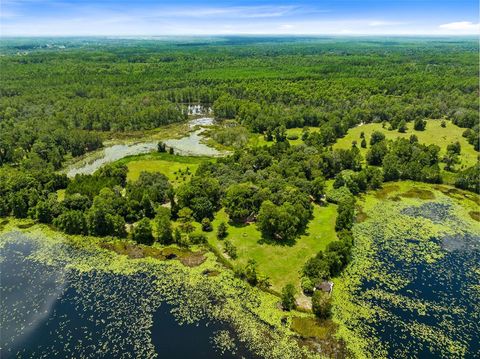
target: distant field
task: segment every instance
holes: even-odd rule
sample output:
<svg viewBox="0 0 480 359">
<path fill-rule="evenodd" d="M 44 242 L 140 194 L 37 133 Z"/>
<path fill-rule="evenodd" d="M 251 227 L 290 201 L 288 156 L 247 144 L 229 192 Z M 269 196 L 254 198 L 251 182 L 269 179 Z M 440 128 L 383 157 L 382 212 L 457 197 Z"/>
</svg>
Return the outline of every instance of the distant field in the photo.
<svg viewBox="0 0 480 359">
<path fill-rule="evenodd" d="M 166 175 L 174 187 L 176 187 L 189 180 L 190 176 L 195 173 L 200 163 L 206 160 L 211 160 L 210 158 L 187 156 L 183 156 L 171 155 L 167 153 L 154 153 L 150 154 L 128 157 L 120 161 L 120 163 L 125 163 L 128 168 L 127 180 L 134 181 L 139 178 L 140 172 L 144 171 L 151 172 L 158 172 Z M 188 167 L 190 174 L 185 174 Z M 184 174 L 180 173 L 181 170 Z"/>
<path fill-rule="evenodd" d="M 300 294 L 300 272 L 305 262 L 319 251 L 323 249 L 332 241 L 336 240 L 335 226 L 336 214 L 336 205 L 329 205 L 323 208 L 315 204 L 314 211 L 314 216 L 309 225 L 306 234 L 297 239 L 293 246 L 275 244 L 261 243 L 261 234 L 257 229 L 255 224 L 251 224 L 239 226 L 228 226 L 228 238 L 237 248 L 238 259 L 232 262 L 244 265 L 249 259 L 253 259 L 257 262 L 260 273 L 269 277 L 273 289 L 279 291 L 288 283 L 294 284 Z M 216 229 L 221 221 L 228 223 L 228 216 L 222 208 L 213 222 L 214 231 L 207 234 L 210 243 L 223 252 L 223 241 L 216 239 Z"/>
<path fill-rule="evenodd" d="M 361 132 L 365 133 L 366 139 L 368 144 L 372 133 L 375 131 L 380 131 L 385 134 L 387 139 L 404 138 L 409 138 L 413 133 L 417 136 L 420 143 L 427 144 L 434 144 L 439 146 L 441 150 L 440 157 L 446 153 L 446 146 L 454 142 L 459 141 L 461 145 L 460 165 L 457 165 L 457 168 L 464 168 L 472 166 L 477 162 L 478 154 L 462 135 L 465 130 L 453 124 L 447 120 L 445 129 L 441 127 L 441 120 L 427 120 L 427 125 L 425 131 L 415 131 L 413 128 L 413 123 L 407 123 L 408 129 L 405 133 L 400 133 L 396 130 L 391 131 L 382 128 L 382 124 L 378 123 L 373 123 L 359 126 L 349 130 L 346 136 L 338 140 L 333 147 L 339 149 L 347 149 L 351 147 L 353 141 L 357 141 L 357 145 L 360 149 L 362 156 L 366 155 L 369 145 L 364 149 L 360 147 L 361 138 L 360 137 Z"/>
</svg>

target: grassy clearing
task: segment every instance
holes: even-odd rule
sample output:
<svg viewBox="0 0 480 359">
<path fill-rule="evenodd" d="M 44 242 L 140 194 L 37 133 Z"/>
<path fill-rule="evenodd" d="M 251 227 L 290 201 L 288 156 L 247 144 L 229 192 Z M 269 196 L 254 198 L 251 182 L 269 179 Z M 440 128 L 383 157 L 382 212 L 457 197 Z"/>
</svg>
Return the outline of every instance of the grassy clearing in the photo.
<svg viewBox="0 0 480 359">
<path fill-rule="evenodd" d="M 212 160 L 211 158 L 205 157 L 171 155 L 167 153 L 153 153 L 127 157 L 119 161 L 119 163 L 127 164 L 128 170 L 127 180 L 134 181 L 139 178 L 140 172 L 144 171 L 151 172 L 160 172 L 167 176 L 174 187 L 177 187 L 190 179 L 191 175 L 195 173 L 200 163 L 207 160 Z M 189 169 L 189 174 L 186 174 L 187 169 Z"/>
<path fill-rule="evenodd" d="M 313 256 L 320 250 L 324 249 L 332 241 L 336 240 L 336 235 L 334 228 L 336 217 L 336 206 L 332 205 L 322 207 L 315 205 L 314 210 L 314 217 L 310 223 L 306 233 L 295 241 L 293 246 L 266 243 L 261 241 L 261 234 L 254 224 L 240 225 L 236 226 L 228 225 L 228 238 L 237 248 L 238 259 L 231 261 L 235 264 L 245 265 L 249 259 L 253 259 L 257 262 L 260 273 L 269 277 L 273 290 L 280 291 L 288 283 L 293 283 L 300 294 L 300 271 L 306 260 Z M 222 210 L 217 213 L 213 223 L 214 231 L 207 234 L 210 243 L 222 253 L 224 243 L 216 238 L 216 229 L 222 221 L 228 223 L 228 215 Z"/>
<path fill-rule="evenodd" d="M 249 146 L 252 147 L 256 147 L 269 146 L 273 145 L 274 141 L 266 141 L 264 135 L 262 134 L 252 134 L 249 141 Z M 294 140 L 289 140 L 290 145 L 298 145 L 303 143 L 302 139 L 301 138 L 303 132 L 303 128 L 291 128 L 286 130 L 287 137 L 289 136 L 296 135 L 298 138 Z M 310 128 L 309 128 L 311 132 L 316 130 L 312 127 Z"/>
<path fill-rule="evenodd" d="M 441 120 L 427 120 L 427 125 L 425 131 L 415 131 L 413 128 L 413 123 L 407 123 L 408 129 L 405 133 L 400 133 L 396 130 L 389 131 L 389 130 L 382 128 L 382 124 L 378 123 L 373 123 L 359 126 L 349 130 L 346 136 L 338 140 L 334 146 L 337 149 L 347 149 L 351 147 L 353 141 L 357 141 L 357 145 L 360 149 L 362 156 L 365 156 L 369 147 L 369 144 L 366 149 L 360 147 L 361 140 L 360 136 L 361 132 L 364 132 L 368 145 L 372 132 L 377 131 L 384 133 L 387 139 L 408 138 L 413 134 L 417 136 L 420 143 L 427 144 L 433 144 L 439 146 L 441 150 L 440 153 L 441 158 L 446 152 L 446 146 L 457 141 L 461 144 L 460 164 L 456 167 L 460 169 L 472 166 L 477 162 L 478 154 L 462 135 L 465 129 L 460 128 L 447 120 L 445 129 L 441 127 Z"/>
</svg>

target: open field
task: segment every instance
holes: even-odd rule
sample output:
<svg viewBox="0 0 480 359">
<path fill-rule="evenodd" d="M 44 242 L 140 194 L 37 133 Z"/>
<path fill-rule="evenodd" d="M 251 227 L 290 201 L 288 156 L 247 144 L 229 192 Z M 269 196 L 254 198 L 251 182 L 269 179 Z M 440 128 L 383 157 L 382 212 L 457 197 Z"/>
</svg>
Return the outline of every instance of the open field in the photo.
<svg viewBox="0 0 480 359">
<path fill-rule="evenodd" d="M 236 226 L 228 225 L 228 239 L 236 246 L 238 258 L 232 263 L 245 265 L 249 259 L 253 259 L 257 262 L 260 273 L 269 277 L 273 290 L 280 291 L 288 283 L 294 284 L 300 294 L 300 272 L 305 262 L 319 251 L 323 249 L 332 241 L 336 240 L 336 234 L 334 230 L 336 217 L 336 205 L 329 205 L 323 208 L 315 204 L 313 217 L 305 234 L 298 238 L 293 246 L 266 243 L 261 241 L 261 234 L 254 224 L 249 224 Z M 222 210 L 217 213 L 213 223 L 214 231 L 207 233 L 209 242 L 223 252 L 223 241 L 216 239 L 216 230 L 222 221 L 228 223 L 228 215 Z"/>
<path fill-rule="evenodd" d="M 167 176 L 167 177 L 175 188 L 176 187 L 185 182 L 195 173 L 200 163 L 206 160 L 213 160 L 210 158 L 203 157 L 185 156 L 171 155 L 167 153 L 152 153 L 150 154 L 126 157 L 126 158 L 119 161 L 119 163 L 125 163 L 128 168 L 127 180 L 134 181 L 138 179 L 141 171 L 154 172 L 160 172 Z M 189 169 L 188 173 L 185 172 Z"/>
<path fill-rule="evenodd" d="M 379 131 L 385 134 L 386 139 L 408 138 L 414 133 L 418 138 L 419 142 L 427 145 L 432 144 L 439 146 L 441 150 L 440 156 L 446 154 L 446 146 L 457 141 L 461 144 L 461 153 L 460 157 L 461 163 L 456 167 L 461 169 L 472 166 L 477 162 L 478 154 L 462 135 L 465 130 L 453 124 L 447 120 L 445 129 L 441 127 L 441 120 L 427 120 L 427 125 L 425 131 L 414 131 L 412 122 L 407 124 L 408 130 L 404 133 L 400 133 L 396 130 L 389 131 L 383 128 L 381 123 L 372 123 L 356 127 L 349 130 L 346 136 L 338 140 L 334 147 L 338 149 L 347 149 L 351 147 L 353 141 L 357 141 L 357 145 L 360 149 L 362 156 L 365 156 L 369 147 L 369 144 L 366 149 L 360 147 L 361 138 L 360 137 L 361 132 L 364 132 L 368 144 L 372 133 L 375 131 Z"/>
</svg>

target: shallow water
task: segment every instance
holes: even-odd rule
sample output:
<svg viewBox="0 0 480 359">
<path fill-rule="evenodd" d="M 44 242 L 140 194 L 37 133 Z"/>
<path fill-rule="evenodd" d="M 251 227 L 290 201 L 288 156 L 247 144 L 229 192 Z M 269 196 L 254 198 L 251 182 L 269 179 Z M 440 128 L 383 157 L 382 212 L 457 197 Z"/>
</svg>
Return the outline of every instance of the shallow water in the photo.
<svg viewBox="0 0 480 359">
<path fill-rule="evenodd" d="M 473 358 L 478 357 L 480 350 L 480 235 L 477 224 L 469 224 L 459 217 L 458 208 L 450 201 L 437 202 L 433 201 L 415 206 L 408 206 L 396 212 L 378 210 L 372 225 L 358 224 L 357 233 L 371 238 L 371 251 L 368 255 L 373 261 L 370 269 L 360 274 L 361 284 L 353 294 L 353 301 L 359 309 L 369 308 L 376 314 L 371 317 L 361 318 L 360 332 L 362 336 L 376 340 L 389 358 Z M 385 223 L 384 215 L 389 217 L 389 224 Z M 432 225 L 440 225 L 437 233 Z M 376 347 L 367 350 L 375 353 Z"/>
<path fill-rule="evenodd" d="M 202 138 L 201 134 L 204 130 L 202 128 L 191 133 L 187 136 L 180 139 L 172 139 L 163 141 L 167 147 L 170 147 L 174 149 L 175 153 L 182 155 L 199 156 L 209 156 L 213 157 L 222 155 L 222 153 L 214 148 L 210 147 L 205 144 L 201 143 Z"/>
<path fill-rule="evenodd" d="M 118 144 L 104 147 L 103 149 L 88 155 L 83 159 L 75 163 L 68 167 L 66 172 L 68 177 L 73 177 L 77 174 L 92 174 L 101 167 L 106 164 L 114 162 L 128 156 L 149 153 L 157 150 L 158 141 L 149 141 L 145 142 L 140 142 L 132 144 Z M 199 135 L 203 132 L 203 128 L 212 125 L 215 119 L 208 117 L 202 117 L 190 121 L 188 126 L 192 129 L 199 128 L 180 139 L 166 139 L 162 141 L 168 146 L 174 149 L 175 153 L 182 155 L 197 156 L 221 156 L 223 153 L 200 142 L 204 139 Z"/>
<path fill-rule="evenodd" d="M 67 177 L 73 177 L 77 174 L 91 174 L 104 165 L 109 163 L 114 162 L 127 156 L 148 153 L 156 150 L 158 142 L 143 142 L 145 143 L 129 144 L 119 144 L 106 147 L 83 160 L 74 164 L 67 169 Z"/>
<path fill-rule="evenodd" d="M 60 358 L 73 357 L 96 358 L 127 358 L 132 357 L 151 358 L 155 357 L 168 358 L 204 357 L 209 358 L 234 358 L 246 353 L 241 349 L 234 355 L 230 353 L 222 354 L 213 348 L 212 339 L 219 330 L 229 330 L 226 326 L 219 323 L 201 321 L 194 325 L 178 325 L 171 312 L 171 308 L 158 293 L 154 276 L 141 272 L 131 275 L 121 275 L 100 271 L 80 272 L 56 265 L 51 266 L 32 259 L 31 255 L 35 250 L 35 244 L 25 235 L 20 232 L 12 232 L 1 235 L 7 240 L 2 249 L 0 266 L 2 280 L 0 301 L 1 325 L 1 358 Z M 68 248 L 73 256 L 89 256 L 79 249 Z"/>
</svg>

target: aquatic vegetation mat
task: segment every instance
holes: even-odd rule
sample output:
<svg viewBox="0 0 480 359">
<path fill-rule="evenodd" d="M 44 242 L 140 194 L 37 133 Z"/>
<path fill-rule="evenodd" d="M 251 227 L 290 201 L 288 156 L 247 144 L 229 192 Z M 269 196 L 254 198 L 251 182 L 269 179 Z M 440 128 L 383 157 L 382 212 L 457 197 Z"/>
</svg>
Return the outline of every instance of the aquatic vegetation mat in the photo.
<svg viewBox="0 0 480 359">
<path fill-rule="evenodd" d="M 362 204 L 368 219 L 354 226 L 355 246 L 353 262 L 335 286 L 334 299 L 335 307 L 334 318 L 340 325 L 340 334 L 347 342 L 348 346 L 358 357 L 419 358 L 474 358 L 480 351 L 480 224 L 470 217 L 469 212 L 476 207 L 476 202 L 468 199 L 456 199 L 426 185 L 412 183 L 382 192 L 381 197 L 374 193 L 366 196 Z M 392 197 L 399 195 L 404 198 L 399 202 L 381 200 L 386 192 Z M 432 194 L 412 197 L 412 193 Z"/>
<path fill-rule="evenodd" d="M 297 358 L 315 356 L 298 342 L 282 318 L 289 315 L 276 310 L 278 298 L 260 291 L 233 277 L 232 273 L 221 268 L 211 253 L 206 253 L 204 258 L 191 269 L 178 261 L 164 261 L 153 257 L 133 258 L 99 246 L 95 239 L 63 236 L 36 226 L 23 231 L 9 227 L 0 236 L 2 282 L 0 316 L 3 334 L 1 344 L 2 358 L 62 358 L 66 357 L 107 358 L 139 357 L 143 358 L 195 356 L 227 358 L 233 357 Z M 195 345 L 183 345 L 190 337 L 198 340 Z M 177 329 L 194 330 L 193 335 L 187 335 Z M 214 276 L 204 274 L 211 272 L 219 273 Z"/>
</svg>

